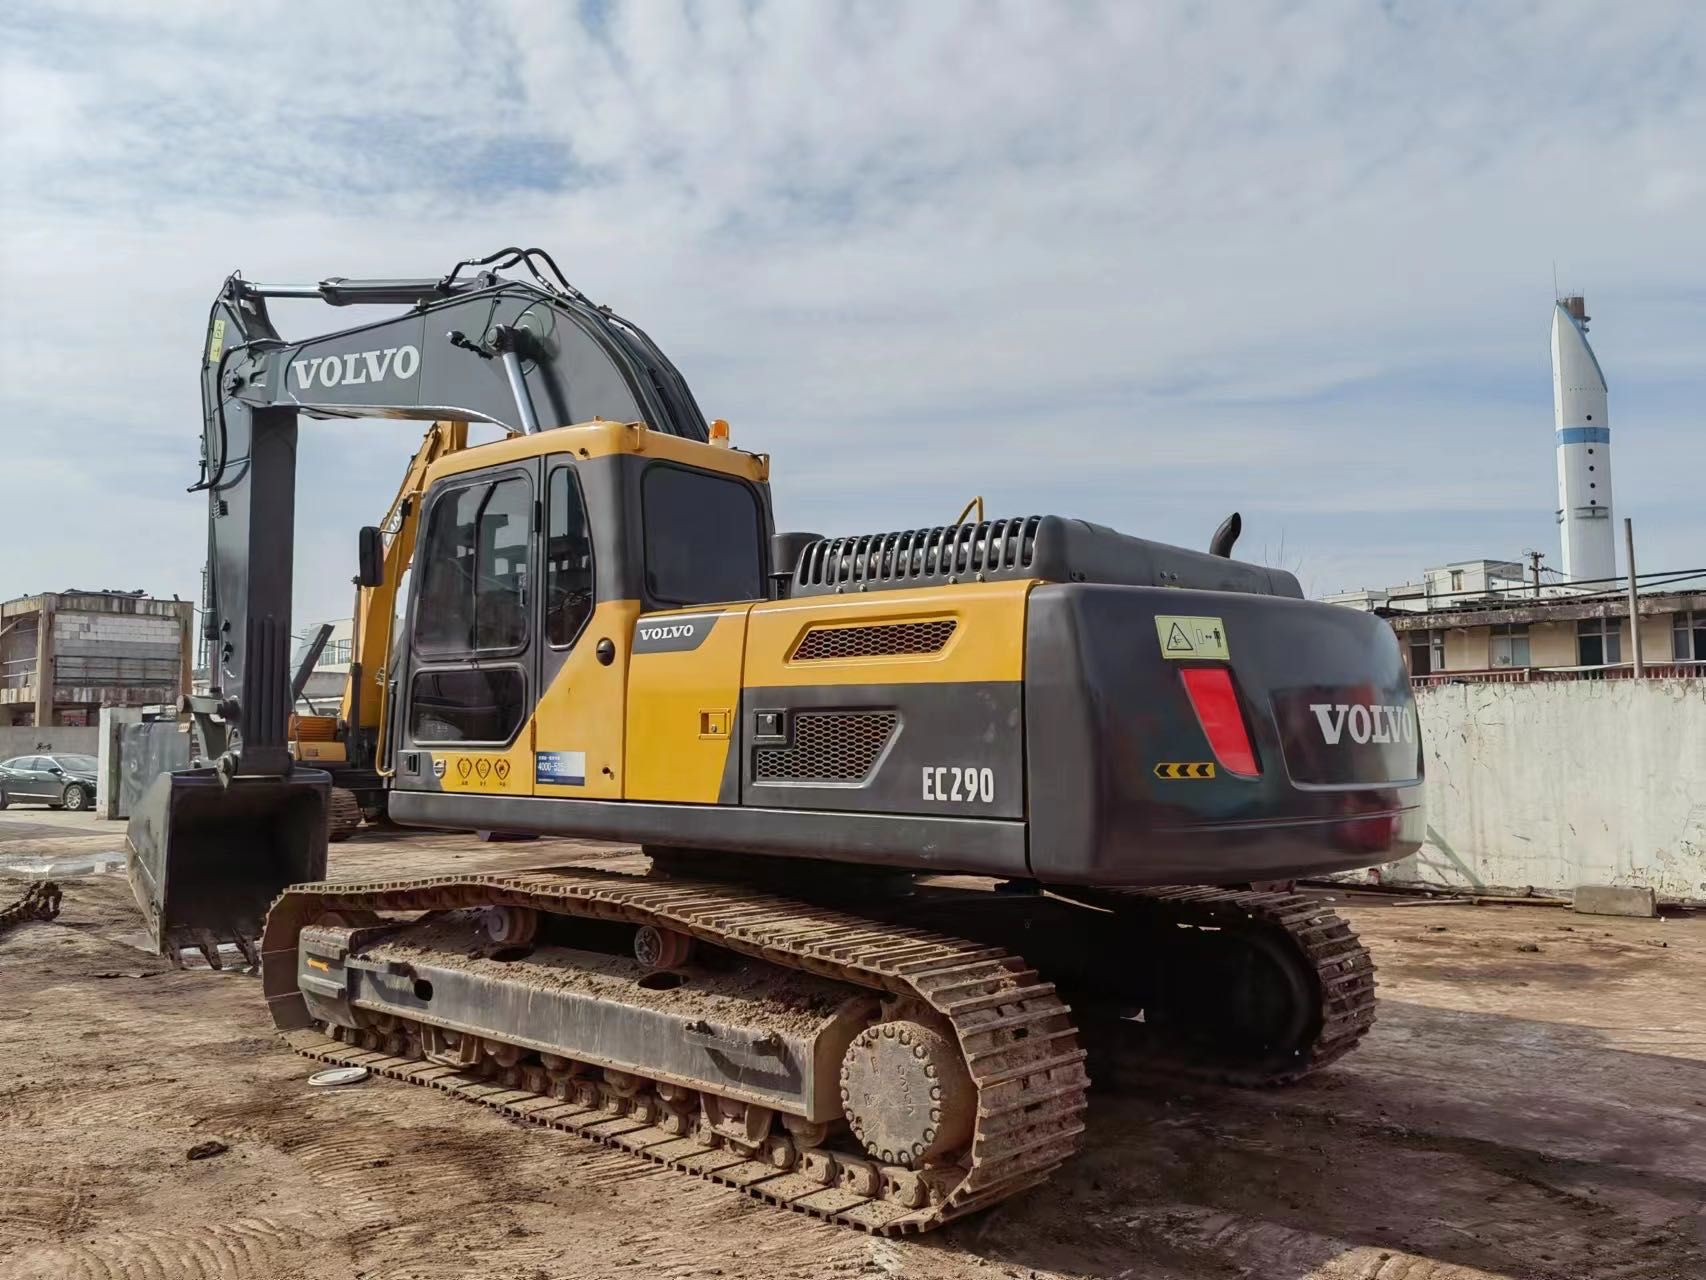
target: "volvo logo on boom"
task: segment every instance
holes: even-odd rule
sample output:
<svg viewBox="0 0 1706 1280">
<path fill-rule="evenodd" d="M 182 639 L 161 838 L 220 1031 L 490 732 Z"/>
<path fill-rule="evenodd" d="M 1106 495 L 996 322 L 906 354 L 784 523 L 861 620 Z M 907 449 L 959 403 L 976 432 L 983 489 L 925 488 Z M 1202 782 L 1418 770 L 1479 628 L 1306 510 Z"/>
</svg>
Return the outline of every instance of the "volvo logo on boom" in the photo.
<svg viewBox="0 0 1706 1280">
<path fill-rule="evenodd" d="M 290 365 L 297 390 L 306 390 L 316 385 L 326 389 L 383 382 L 389 378 L 408 379 L 418 371 L 420 357 L 419 348 L 412 344 L 402 346 L 293 360 Z"/>
<path fill-rule="evenodd" d="M 1409 706 L 1354 704 L 1309 704 L 1317 720 L 1324 740 L 1328 746 L 1338 746 L 1346 733 L 1357 744 L 1415 743 L 1417 730 L 1415 709 Z"/>
</svg>

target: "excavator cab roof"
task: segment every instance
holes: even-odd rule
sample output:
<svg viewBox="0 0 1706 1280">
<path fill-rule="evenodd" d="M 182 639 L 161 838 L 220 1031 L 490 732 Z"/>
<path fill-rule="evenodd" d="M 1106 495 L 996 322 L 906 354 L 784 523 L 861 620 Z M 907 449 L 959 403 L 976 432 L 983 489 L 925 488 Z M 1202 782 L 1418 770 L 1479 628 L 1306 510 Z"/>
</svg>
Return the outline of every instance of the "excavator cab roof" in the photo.
<svg viewBox="0 0 1706 1280">
<path fill-rule="evenodd" d="M 441 457 L 430 466 L 425 479 L 428 486 L 443 478 L 506 463 L 542 456 L 569 454 L 582 461 L 621 454 L 641 455 L 760 484 L 768 483 L 770 457 L 651 430 L 643 422 L 596 421 L 527 435 L 510 436 Z"/>
</svg>

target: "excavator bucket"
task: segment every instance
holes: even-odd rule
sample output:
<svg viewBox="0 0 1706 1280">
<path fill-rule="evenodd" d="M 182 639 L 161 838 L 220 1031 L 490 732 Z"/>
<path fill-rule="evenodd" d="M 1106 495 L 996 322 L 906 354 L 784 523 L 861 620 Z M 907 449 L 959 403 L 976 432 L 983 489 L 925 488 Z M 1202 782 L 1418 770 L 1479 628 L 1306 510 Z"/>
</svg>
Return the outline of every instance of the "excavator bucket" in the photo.
<svg viewBox="0 0 1706 1280">
<path fill-rule="evenodd" d="M 330 776 L 320 770 L 298 769 L 286 778 L 241 777 L 225 785 L 214 769 L 175 770 L 155 777 L 133 809 L 127 832 L 130 880 L 156 949 L 176 963 L 185 947 L 199 950 L 213 968 L 221 967 L 220 943 L 233 943 L 252 964 L 258 962 L 254 947 L 270 904 L 287 885 L 324 878 L 327 858 L 327 818 L 331 789 Z"/>
</svg>

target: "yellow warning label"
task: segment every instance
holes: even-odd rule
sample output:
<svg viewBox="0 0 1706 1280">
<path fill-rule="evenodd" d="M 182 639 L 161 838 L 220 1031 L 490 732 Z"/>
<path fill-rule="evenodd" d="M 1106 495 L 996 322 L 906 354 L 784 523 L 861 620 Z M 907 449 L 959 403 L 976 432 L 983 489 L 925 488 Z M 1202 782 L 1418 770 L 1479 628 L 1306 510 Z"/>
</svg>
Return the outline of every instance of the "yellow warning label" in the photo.
<svg viewBox="0 0 1706 1280">
<path fill-rule="evenodd" d="M 1163 657 L 1170 659 L 1184 659 L 1229 660 L 1229 652 L 1224 624 L 1219 617 L 1159 615 L 1154 618 Z"/>
<path fill-rule="evenodd" d="M 214 320 L 211 327 L 207 358 L 209 364 L 217 363 L 222 353 L 225 335 L 226 321 L 224 317 L 219 317 Z"/>
<path fill-rule="evenodd" d="M 1154 775 L 1160 779 L 1213 779 L 1216 775 L 1216 765 L 1211 762 L 1189 762 L 1187 763 L 1157 763 L 1154 768 Z"/>
<path fill-rule="evenodd" d="M 330 966 L 327 962 L 308 957 L 305 961 L 309 967 L 324 972 L 330 972 Z"/>
</svg>

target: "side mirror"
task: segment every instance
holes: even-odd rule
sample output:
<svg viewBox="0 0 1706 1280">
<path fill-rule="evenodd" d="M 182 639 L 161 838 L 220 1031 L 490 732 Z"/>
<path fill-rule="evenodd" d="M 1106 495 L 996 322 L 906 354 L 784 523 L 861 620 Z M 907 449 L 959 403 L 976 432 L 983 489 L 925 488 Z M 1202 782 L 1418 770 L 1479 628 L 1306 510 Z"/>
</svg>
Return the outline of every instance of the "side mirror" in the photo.
<svg viewBox="0 0 1706 1280">
<path fill-rule="evenodd" d="M 374 525 L 360 528 L 358 542 L 358 572 L 355 585 L 365 588 L 378 587 L 384 583 L 384 551 L 381 530 Z"/>
</svg>

